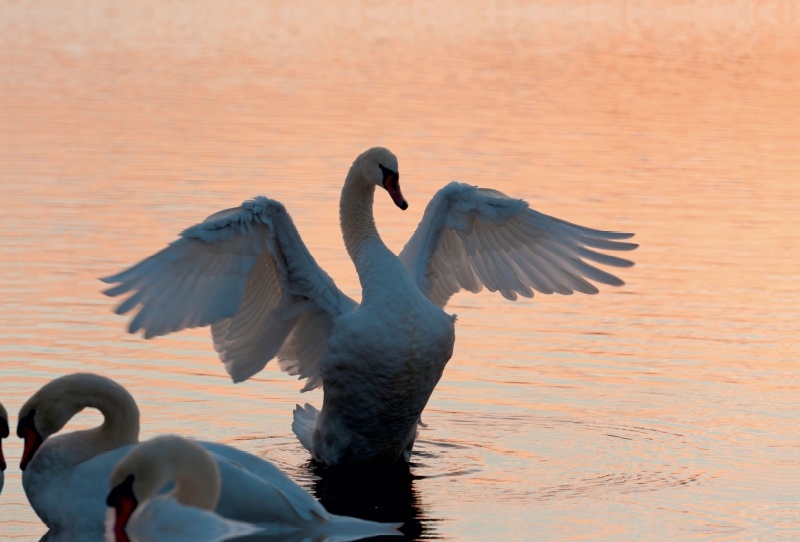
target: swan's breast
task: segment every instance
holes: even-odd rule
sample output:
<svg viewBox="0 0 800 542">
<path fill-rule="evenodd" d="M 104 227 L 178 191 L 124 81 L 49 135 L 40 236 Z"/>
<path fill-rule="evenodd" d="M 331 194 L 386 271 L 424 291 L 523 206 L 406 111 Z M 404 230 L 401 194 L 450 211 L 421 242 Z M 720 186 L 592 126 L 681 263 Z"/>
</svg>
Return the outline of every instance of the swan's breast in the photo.
<svg viewBox="0 0 800 542">
<path fill-rule="evenodd" d="M 408 307 L 403 311 L 374 310 L 368 307 L 360 307 L 341 321 L 337 321 L 328 344 L 330 350 L 321 368 L 327 404 L 337 410 L 342 409 L 341 414 L 354 420 L 367 416 L 379 418 L 388 426 L 402 426 L 415 423 L 431 394 L 452 354 L 455 337 L 453 320 L 439 309 L 431 305 L 432 310 L 423 307 Z"/>
<path fill-rule="evenodd" d="M 416 424 L 453 351 L 454 331 L 453 319 L 425 299 L 423 303 L 414 303 L 412 299 L 404 298 L 395 303 L 363 303 L 356 310 L 337 319 L 328 341 L 328 353 L 321 363 L 324 394 L 324 401 L 314 438 L 315 456 L 329 463 L 345 461 L 395 460 L 403 454 L 414 437 Z"/>
<path fill-rule="evenodd" d="M 337 320 L 328 343 L 329 349 L 332 353 L 337 351 L 367 360 L 406 364 L 412 362 L 419 362 L 423 365 L 445 363 L 451 355 L 455 337 L 453 319 L 441 310 L 426 301 L 427 305 L 418 303 L 399 303 L 361 306 L 356 310 Z"/>
</svg>

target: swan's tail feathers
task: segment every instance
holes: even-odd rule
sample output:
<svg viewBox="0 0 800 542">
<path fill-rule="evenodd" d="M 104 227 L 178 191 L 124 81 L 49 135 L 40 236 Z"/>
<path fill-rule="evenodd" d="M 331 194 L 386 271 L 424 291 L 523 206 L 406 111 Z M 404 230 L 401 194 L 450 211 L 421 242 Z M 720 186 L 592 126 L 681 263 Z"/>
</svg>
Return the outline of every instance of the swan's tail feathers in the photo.
<svg viewBox="0 0 800 542">
<path fill-rule="evenodd" d="M 316 427 L 316 423 L 319 412 L 316 408 L 306 402 L 304 408 L 297 404 L 293 414 L 292 429 L 300 442 L 310 453 L 312 449 L 312 439 L 313 433 Z"/>
<path fill-rule="evenodd" d="M 325 542 L 346 542 L 381 536 L 401 536 L 404 534 L 399 530 L 403 523 L 381 523 L 344 516 L 339 516 L 331 514 L 329 520 L 320 526 Z"/>
</svg>

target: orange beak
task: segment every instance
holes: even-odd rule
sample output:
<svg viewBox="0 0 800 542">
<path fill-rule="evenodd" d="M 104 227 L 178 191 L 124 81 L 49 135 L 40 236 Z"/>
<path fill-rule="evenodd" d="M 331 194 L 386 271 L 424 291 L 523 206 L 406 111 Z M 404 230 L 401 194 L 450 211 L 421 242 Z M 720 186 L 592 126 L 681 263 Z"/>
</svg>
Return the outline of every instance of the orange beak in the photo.
<svg viewBox="0 0 800 542">
<path fill-rule="evenodd" d="M 408 204 L 402 194 L 399 185 L 399 173 L 393 171 L 380 165 L 384 176 L 383 183 L 384 187 L 390 195 L 395 204 L 402 210 L 406 210 L 408 208 Z"/>
<path fill-rule="evenodd" d="M 116 542 L 129 542 L 125 529 L 133 513 L 138 506 L 138 502 L 133 492 L 134 475 L 129 475 L 125 480 L 113 488 L 109 494 L 106 501 L 107 505 L 115 509 L 116 515 L 114 530 Z"/>
<path fill-rule="evenodd" d="M 34 421 L 36 410 L 31 409 L 26 416 L 20 419 L 18 423 L 17 433 L 18 437 L 24 439 L 24 449 L 20 465 L 20 469 L 24 471 L 36 453 L 43 442 L 43 439 L 36 429 Z"/>
</svg>

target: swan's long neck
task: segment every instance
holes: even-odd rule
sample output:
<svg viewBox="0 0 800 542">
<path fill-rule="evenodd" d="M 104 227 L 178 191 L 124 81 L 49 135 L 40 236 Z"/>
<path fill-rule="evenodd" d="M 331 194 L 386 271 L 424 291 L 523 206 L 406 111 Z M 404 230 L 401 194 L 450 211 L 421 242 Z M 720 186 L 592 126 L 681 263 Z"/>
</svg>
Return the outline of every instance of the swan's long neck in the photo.
<svg viewBox="0 0 800 542">
<path fill-rule="evenodd" d="M 340 198 L 340 224 L 346 248 L 358 271 L 359 269 L 359 257 L 365 244 L 372 239 L 382 243 L 376 227 L 373 215 L 373 207 L 375 186 L 363 178 L 356 163 L 354 164 L 348 173 Z"/>
<path fill-rule="evenodd" d="M 361 175 L 358 160 L 349 171 L 340 199 L 340 221 L 342 232 L 347 250 L 355 265 L 362 288 L 362 307 L 373 302 L 384 303 L 387 295 L 391 293 L 397 294 L 400 288 L 417 288 L 411 284 L 402 284 L 410 281 L 410 277 L 398 258 L 383 242 L 376 227 L 373 215 L 373 205 L 376 186 Z M 394 307 L 400 306 L 395 302 Z"/>
<path fill-rule="evenodd" d="M 175 481 L 175 487 L 171 494 L 182 504 L 213 511 L 219 502 L 222 482 L 219 468 L 214 458 L 198 443 L 173 435 L 163 435 L 138 445 L 119 461 L 111 473 L 111 486 L 115 485 L 124 480 L 130 475 L 134 476 L 134 491 L 140 503 L 155 496 L 168 482 Z"/>
<path fill-rule="evenodd" d="M 177 483 L 173 493 L 177 501 L 185 505 L 213 511 L 219 501 L 221 490 L 221 479 L 218 466 L 211 455 L 198 444 L 179 439 L 177 443 L 167 448 L 164 459 L 168 462 L 171 470 L 171 478 Z"/>
<path fill-rule="evenodd" d="M 107 389 L 91 397 L 87 397 L 84 406 L 90 408 L 94 408 L 100 411 L 104 418 L 103 424 L 99 427 L 86 432 L 87 443 L 92 442 L 91 450 L 87 446 L 87 452 L 96 455 L 127 445 L 137 443 L 139 432 L 139 409 L 130 394 L 122 388 L 119 389 Z"/>
<path fill-rule="evenodd" d="M 61 455 L 61 462 L 75 465 L 111 450 L 138 442 L 139 426 L 139 410 L 132 396 L 121 386 L 106 378 L 90 374 L 76 374 L 58 379 L 45 386 L 30 400 L 36 402 L 32 406 L 36 409 L 37 427 L 47 428 L 42 435 L 45 440 L 36 456 L 45 453 L 48 449 Z M 104 418 L 102 425 L 92 429 L 73 432 L 48 438 L 48 436 L 58 431 L 75 415 L 87 407 L 99 410 Z"/>
</svg>

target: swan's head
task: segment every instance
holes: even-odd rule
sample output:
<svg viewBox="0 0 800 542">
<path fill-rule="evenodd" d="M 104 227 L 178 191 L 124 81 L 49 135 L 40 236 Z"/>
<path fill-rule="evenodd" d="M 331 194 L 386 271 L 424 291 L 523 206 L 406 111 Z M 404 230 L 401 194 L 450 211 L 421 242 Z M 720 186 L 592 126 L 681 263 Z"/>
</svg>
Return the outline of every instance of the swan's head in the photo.
<svg viewBox="0 0 800 542">
<path fill-rule="evenodd" d="M 24 471 L 40 447 L 47 438 L 61 430 L 73 416 L 88 406 L 97 407 L 105 398 L 114 397 L 128 403 L 128 407 L 134 409 L 138 421 L 138 410 L 130 394 L 121 386 L 108 378 L 89 373 L 76 373 L 55 379 L 38 390 L 20 409 L 17 430 L 18 437 L 24 439 L 24 448 L 20 468 Z M 136 428 L 129 428 L 138 434 L 138 422 Z"/>
<path fill-rule="evenodd" d="M 3 454 L 2 447 L 2 439 L 9 437 L 9 428 L 7 412 L 6 411 L 2 404 L 0 404 L 0 472 L 4 471 L 7 465 Z"/>
<path fill-rule="evenodd" d="M 390 195 L 395 204 L 401 209 L 404 210 L 408 208 L 408 204 L 402 195 L 399 184 L 399 172 L 398 161 L 395 155 L 385 148 L 381 147 L 375 147 L 368 150 L 359 156 L 356 161 L 360 169 L 361 175 L 369 182 L 375 185 L 384 188 Z"/>
<path fill-rule="evenodd" d="M 108 506 L 115 509 L 115 532 L 119 533 L 123 532 L 133 514 L 141 504 L 155 496 L 168 483 L 173 481 L 177 484 L 171 495 L 182 504 L 208 510 L 214 510 L 219 500 L 221 489 L 221 479 L 219 469 L 213 457 L 200 445 L 192 441 L 173 435 L 165 435 L 137 445 L 126 454 L 116 465 L 112 471 L 109 480 L 111 489 L 106 501 Z"/>
</svg>

